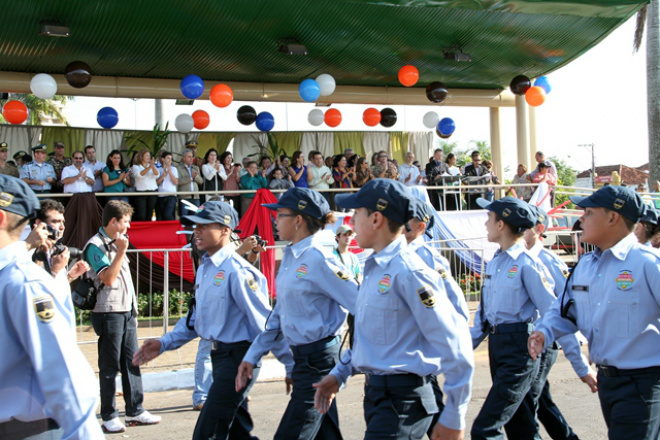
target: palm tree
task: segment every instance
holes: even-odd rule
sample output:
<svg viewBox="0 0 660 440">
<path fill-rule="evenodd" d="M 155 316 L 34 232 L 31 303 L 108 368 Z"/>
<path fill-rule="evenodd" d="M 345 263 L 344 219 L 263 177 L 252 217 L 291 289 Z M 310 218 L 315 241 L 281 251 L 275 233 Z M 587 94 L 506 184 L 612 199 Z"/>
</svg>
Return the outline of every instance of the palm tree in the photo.
<svg viewBox="0 0 660 440">
<path fill-rule="evenodd" d="M 28 109 L 28 118 L 27 123 L 30 125 L 41 125 L 45 116 L 57 119 L 67 126 L 69 125 L 58 104 L 62 106 L 68 101 L 74 98 L 66 95 L 56 95 L 51 99 L 41 99 L 32 94 L 16 94 L 12 93 L 9 100 L 17 100 L 23 102 Z M 8 100 L 0 100 L 0 105 L 4 105 Z M 0 116 L 0 122 L 6 123 L 1 114 Z"/>
</svg>

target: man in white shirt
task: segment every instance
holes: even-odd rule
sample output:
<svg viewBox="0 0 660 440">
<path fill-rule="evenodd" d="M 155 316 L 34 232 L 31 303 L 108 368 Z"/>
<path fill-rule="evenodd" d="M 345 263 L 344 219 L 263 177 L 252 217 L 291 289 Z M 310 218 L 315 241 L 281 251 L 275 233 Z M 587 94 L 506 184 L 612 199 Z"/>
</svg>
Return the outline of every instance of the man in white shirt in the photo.
<svg viewBox="0 0 660 440">
<path fill-rule="evenodd" d="M 330 188 L 330 186 L 334 181 L 331 170 L 325 165 L 323 155 L 318 151 L 314 151 L 310 153 L 312 163 L 308 170 L 308 186 L 310 189 L 323 190 Z M 333 198 L 331 193 L 325 191 L 321 193 L 331 206 L 333 206 L 332 200 Z"/>
<path fill-rule="evenodd" d="M 413 164 L 415 157 L 414 153 L 410 152 L 407 152 L 405 158 L 405 163 L 400 165 L 399 166 L 399 176 L 398 180 L 403 183 L 407 186 L 415 186 L 423 184 L 423 178 L 418 167 Z"/>
<path fill-rule="evenodd" d="M 68 166 L 63 169 L 62 173 L 63 193 L 73 193 L 71 194 L 92 192 L 92 188 L 95 182 L 94 175 L 92 170 L 83 166 L 84 157 L 83 152 L 78 150 L 74 152 L 72 158 L 73 164 Z"/>
<path fill-rule="evenodd" d="M 93 192 L 103 192 L 104 188 L 102 177 L 102 170 L 106 167 L 105 163 L 96 160 L 96 151 L 94 145 L 87 145 L 84 149 L 86 160 L 83 164 L 84 167 L 92 171 L 94 176 L 95 182 L 92 189 Z"/>
<path fill-rule="evenodd" d="M 178 177 L 179 175 L 176 167 L 172 165 L 172 153 L 168 151 L 163 151 L 161 155 L 161 163 L 160 174 L 157 180 L 159 193 L 177 193 Z M 157 220 L 175 220 L 176 196 L 172 194 L 168 195 L 159 195 L 156 207 Z"/>
</svg>

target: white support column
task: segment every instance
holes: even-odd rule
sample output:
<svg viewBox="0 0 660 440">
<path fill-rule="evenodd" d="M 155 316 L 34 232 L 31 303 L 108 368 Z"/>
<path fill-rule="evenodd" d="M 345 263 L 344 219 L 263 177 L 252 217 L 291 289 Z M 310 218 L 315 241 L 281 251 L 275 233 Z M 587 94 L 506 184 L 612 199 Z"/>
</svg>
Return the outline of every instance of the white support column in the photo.
<svg viewBox="0 0 660 440">
<path fill-rule="evenodd" d="M 528 124 L 527 105 L 524 96 L 516 96 L 515 100 L 516 104 L 516 122 L 517 144 L 518 163 L 525 164 L 530 170 L 531 162 L 529 153 L 528 130 Z"/>
<path fill-rule="evenodd" d="M 529 106 L 529 157 L 531 161 L 535 156 L 536 152 L 539 151 L 537 140 L 536 119 L 536 107 Z"/>
<path fill-rule="evenodd" d="M 490 140 L 492 161 L 495 173 L 499 178 L 502 183 L 504 180 L 503 175 L 504 171 L 503 160 L 503 154 L 501 142 L 501 133 L 500 110 L 497 106 L 490 108 Z M 496 191 L 496 198 L 499 198 L 503 196 L 503 191 Z"/>
</svg>

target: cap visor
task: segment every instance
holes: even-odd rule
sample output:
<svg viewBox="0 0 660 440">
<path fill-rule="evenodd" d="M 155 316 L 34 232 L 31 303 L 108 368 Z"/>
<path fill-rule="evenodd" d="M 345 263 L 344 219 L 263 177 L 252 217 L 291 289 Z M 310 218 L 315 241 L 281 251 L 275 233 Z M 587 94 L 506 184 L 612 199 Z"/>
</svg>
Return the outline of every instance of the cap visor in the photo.
<svg viewBox="0 0 660 440">
<path fill-rule="evenodd" d="M 209 224 L 216 223 L 223 224 L 223 223 L 209 219 L 205 218 L 195 215 L 186 215 L 188 216 L 183 216 L 184 219 L 190 222 L 197 224 Z"/>
<path fill-rule="evenodd" d="M 285 207 L 283 206 L 278 203 L 273 203 L 275 204 L 261 204 L 261 206 L 271 210 L 276 210 L 280 208 L 281 208 Z"/>
<path fill-rule="evenodd" d="M 490 202 L 484 198 L 478 198 L 476 201 L 476 202 L 480 207 L 484 209 L 488 209 L 492 202 Z"/>
<path fill-rule="evenodd" d="M 357 200 L 357 193 L 352 194 L 335 194 L 335 204 L 340 207 L 350 209 L 356 209 L 364 206 Z"/>
<path fill-rule="evenodd" d="M 585 207 L 595 207 L 598 205 L 593 204 L 588 201 L 589 197 L 579 196 L 569 196 L 570 201 L 576 205 L 584 208 Z"/>
</svg>

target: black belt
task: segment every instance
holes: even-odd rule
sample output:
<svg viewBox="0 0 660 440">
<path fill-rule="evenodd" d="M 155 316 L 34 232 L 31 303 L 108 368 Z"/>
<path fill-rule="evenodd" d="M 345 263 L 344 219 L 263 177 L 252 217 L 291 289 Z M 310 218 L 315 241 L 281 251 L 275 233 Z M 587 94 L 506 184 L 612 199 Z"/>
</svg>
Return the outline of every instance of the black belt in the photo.
<svg viewBox="0 0 660 440">
<path fill-rule="evenodd" d="M 248 348 L 252 343 L 248 341 L 242 341 L 231 343 L 226 343 L 218 341 L 211 341 L 212 346 L 212 350 L 229 350 L 235 348 L 241 348 L 243 347 Z"/>
<path fill-rule="evenodd" d="M 611 366 L 597 365 L 598 374 L 607 377 L 634 376 L 638 375 L 651 374 L 660 374 L 660 367 L 651 367 L 636 369 L 620 369 L 616 367 Z"/>
<path fill-rule="evenodd" d="M 367 376 L 368 384 L 370 386 L 387 388 L 402 387 L 419 387 L 431 382 L 431 375 L 423 377 L 413 374 L 376 375 L 372 374 Z"/>
<path fill-rule="evenodd" d="M 340 340 L 340 336 L 329 336 L 318 341 L 312 343 L 295 346 L 290 346 L 291 350 L 295 356 L 302 356 L 307 355 L 321 351 L 338 344 Z"/>
<path fill-rule="evenodd" d="M 59 426 L 55 420 L 48 418 L 50 419 L 43 419 L 29 422 L 25 422 L 14 419 L 0 423 L 0 438 L 20 438 L 37 435 L 46 432 L 58 430 Z"/>
<path fill-rule="evenodd" d="M 529 332 L 534 330 L 534 325 L 530 323 L 514 323 L 510 324 L 490 325 L 489 330 L 491 334 L 514 333 L 518 333 Z"/>
</svg>

